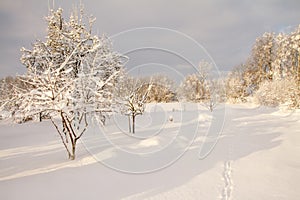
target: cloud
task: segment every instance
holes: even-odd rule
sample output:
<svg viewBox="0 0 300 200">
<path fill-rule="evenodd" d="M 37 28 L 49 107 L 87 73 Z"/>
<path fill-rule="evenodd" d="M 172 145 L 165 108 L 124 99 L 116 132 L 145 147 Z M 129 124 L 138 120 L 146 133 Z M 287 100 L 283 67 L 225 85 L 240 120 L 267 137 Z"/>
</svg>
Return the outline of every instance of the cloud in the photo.
<svg viewBox="0 0 300 200">
<path fill-rule="evenodd" d="M 300 17 L 300 2 L 297 0 L 255 0 L 251 1 L 229 0 L 217 0 L 207 1 L 189 0 L 185 1 L 179 0 L 168 1 L 154 0 L 151 1 L 141 0 L 119 1 L 113 0 L 89 0 L 83 1 L 87 13 L 94 15 L 97 19 L 94 28 L 95 33 L 113 35 L 125 30 L 145 26 L 153 26 L 173 29 L 184 33 L 190 36 L 200 43 L 210 54 L 214 59 L 219 68 L 227 70 L 240 63 L 245 60 L 256 38 L 266 31 L 277 31 L 285 27 L 298 25 Z M 29 48 L 31 42 L 38 38 L 44 39 L 46 32 L 46 26 L 43 19 L 47 14 L 48 6 L 48 1 L 32 0 L 25 1 L 19 0 L 12 1 L 8 0 L 2 0 L 0 4 L 0 41 L 1 45 L 0 54 L 0 77 L 11 75 L 21 71 L 22 67 L 19 62 L 19 50 L 21 46 L 25 46 Z M 79 0 L 70 2 L 71 1 L 56 0 L 54 5 L 63 7 L 66 15 L 67 16 L 74 5 L 79 3 Z M 169 41 L 175 43 L 178 41 Z"/>
</svg>

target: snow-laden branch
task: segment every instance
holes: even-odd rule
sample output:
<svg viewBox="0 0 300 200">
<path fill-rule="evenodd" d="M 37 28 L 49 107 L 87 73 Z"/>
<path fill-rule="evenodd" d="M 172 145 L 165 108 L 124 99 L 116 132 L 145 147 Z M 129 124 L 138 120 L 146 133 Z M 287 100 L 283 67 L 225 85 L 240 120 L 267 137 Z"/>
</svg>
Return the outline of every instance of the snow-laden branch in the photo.
<svg viewBox="0 0 300 200">
<path fill-rule="evenodd" d="M 65 21 L 62 17 L 62 8 L 55 11 L 51 11 L 49 16 L 46 18 L 48 23 L 48 33 L 46 42 L 36 41 L 33 45 L 33 49 L 29 50 L 22 48 L 21 62 L 27 67 L 27 74 L 18 78 L 22 84 L 22 88 L 15 87 L 14 97 L 16 108 L 16 117 L 23 119 L 37 115 L 42 116 L 42 113 L 48 116 L 57 130 L 68 153 L 70 159 L 75 159 L 76 142 L 84 133 L 87 129 L 89 120 L 88 117 L 96 117 L 98 115 L 105 115 L 106 112 L 112 112 L 115 101 L 113 89 L 117 84 L 123 64 L 121 60 L 123 57 L 119 54 L 113 51 L 111 43 L 106 36 L 100 37 L 91 35 L 91 31 L 86 28 L 81 18 L 85 15 L 76 16 L 76 12 L 71 16 L 69 21 Z M 59 124 L 53 119 L 61 119 Z M 1 108 L 8 103 L 1 104 Z M 93 20 L 89 20 L 90 26 Z"/>
</svg>

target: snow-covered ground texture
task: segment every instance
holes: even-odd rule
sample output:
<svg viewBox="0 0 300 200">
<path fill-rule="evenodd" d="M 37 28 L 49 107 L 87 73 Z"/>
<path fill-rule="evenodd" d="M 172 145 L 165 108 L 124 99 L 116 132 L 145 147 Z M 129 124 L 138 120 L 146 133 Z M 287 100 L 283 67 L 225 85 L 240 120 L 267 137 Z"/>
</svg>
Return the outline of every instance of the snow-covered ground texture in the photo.
<svg viewBox="0 0 300 200">
<path fill-rule="evenodd" d="M 150 104 L 143 115 L 136 117 L 136 135 L 128 134 L 128 117 L 116 115 L 109 118 L 105 127 L 93 123 L 78 145 L 76 161 L 68 161 L 65 150 L 55 129 L 49 121 L 20 124 L 13 124 L 7 121 L 2 121 L 0 125 L 0 199 L 6 200 L 21 199 L 35 200 L 40 199 L 70 199 L 74 200 L 89 199 L 124 199 L 128 200 L 143 199 L 183 199 L 228 200 L 232 199 L 255 200 L 260 199 L 269 200 L 300 200 L 299 186 L 300 182 L 300 111 L 290 112 L 273 108 L 259 107 L 248 105 L 219 105 L 212 113 L 200 105 L 174 103 L 170 104 Z"/>
</svg>

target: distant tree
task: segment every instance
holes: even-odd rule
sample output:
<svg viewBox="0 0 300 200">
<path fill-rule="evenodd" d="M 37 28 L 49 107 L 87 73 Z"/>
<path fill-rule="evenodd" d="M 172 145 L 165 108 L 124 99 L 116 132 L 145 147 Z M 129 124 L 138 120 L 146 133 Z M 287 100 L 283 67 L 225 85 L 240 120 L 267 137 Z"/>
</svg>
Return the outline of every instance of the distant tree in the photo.
<svg viewBox="0 0 300 200">
<path fill-rule="evenodd" d="M 248 80 L 246 79 L 251 79 L 253 77 L 252 74 L 246 74 L 245 76 L 245 71 L 244 65 L 240 65 L 235 68 L 229 73 L 225 82 L 226 93 L 226 97 L 228 101 L 235 103 L 241 102 L 245 102 L 246 101 L 246 97 L 251 93 L 251 88 L 255 86 L 251 85 L 252 80 Z"/>
<path fill-rule="evenodd" d="M 209 86 L 210 96 L 209 100 L 205 101 L 204 104 L 211 112 L 214 110 L 219 103 L 227 101 L 226 100 L 226 92 L 225 83 L 224 77 L 218 77 L 220 78 L 216 78 L 209 81 Z"/>
<path fill-rule="evenodd" d="M 186 76 L 182 83 L 180 85 L 178 93 L 181 94 L 179 95 L 185 99 L 185 100 L 195 102 L 200 102 L 203 97 L 202 92 L 202 87 L 201 83 L 196 74 L 194 74 Z"/>
<path fill-rule="evenodd" d="M 59 134 L 70 159 L 75 159 L 76 145 L 78 140 L 87 129 L 89 122 L 89 117 L 96 117 L 106 112 L 111 112 L 114 103 L 113 88 L 118 81 L 120 69 L 122 68 L 122 56 L 112 50 L 111 44 L 107 37 L 99 37 L 91 34 L 91 30 L 94 19 L 89 17 L 86 23 L 84 15 L 83 9 L 74 11 L 67 22 L 62 16 L 63 11 L 60 7 L 57 11 L 50 10 L 50 14 L 47 18 L 48 26 L 47 38 L 46 42 L 36 41 L 33 45 L 33 50 L 22 49 L 21 63 L 27 68 L 27 73 L 23 76 L 18 77 L 22 82 L 30 86 L 24 90 L 16 89 L 17 101 L 19 108 L 16 114 L 23 117 L 32 116 L 36 114 L 45 112 L 49 113 L 52 122 Z M 89 24 L 88 27 L 84 24 Z"/>
<path fill-rule="evenodd" d="M 32 87 L 19 79 L 20 78 L 14 77 L 9 76 L 2 79 L 1 78 L 0 85 L 0 110 L 10 113 L 10 117 L 16 118 L 15 117 L 15 112 L 19 109 L 19 105 L 17 103 L 17 95 L 16 91 L 24 91 Z"/>
<path fill-rule="evenodd" d="M 118 100 L 120 107 L 121 114 L 128 116 L 128 120 L 129 132 L 135 133 L 135 130 L 136 116 L 141 115 L 144 113 L 147 100 L 148 96 L 150 93 L 153 85 L 151 82 L 147 83 L 138 79 L 133 78 L 127 75 L 124 75 L 119 88 L 117 91 L 118 95 Z M 145 91 L 145 85 L 147 89 Z"/>
<path fill-rule="evenodd" d="M 198 72 L 187 76 L 185 78 L 181 84 L 178 92 L 185 100 L 195 102 L 210 102 L 211 95 L 213 91 L 212 82 L 212 77 L 210 77 L 210 71 L 212 67 L 211 64 L 204 61 L 203 61 L 199 63 Z"/>
<path fill-rule="evenodd" d="M 255 76 L 255 81 L 257 85 L 258 85 L 265 80 L 271 80 L 273 76 L 273 63 L 275 59 L 276 55 L 276 47 L 275 34 L 266 32 L 261 37 L 257 38 L 255 43 L 252 49 L 251 56 L 250 58 L 251 62 L 248 62 L 248 67 L 250 67 L 250 71 L 252 71 L 252 75 Z"/>
<path fill-rule="evenodd" d="M 286 53 L 290 51 L 289 50 L 288 44 L 289 46 L 288 36 L 285 34 L 284 34 L 281 33 L 276 36 L 276 56 L 274 60 L 273 81 L 274 80 L 279 80 L 285 78 L 287 75 L 290 57 Z"/>
<path fill-rule="evenodd" d="M 15 84 L 15 78 L 9 76 L 0 80 L 0 106 L 2 109 L 3 110 L 10 111 L 14 105 L 13 98 L 13 87 Z"/>
<path fill-rule="evenodd" d="M 291 58 L 292 66 L 291 65 L 292 76 L 295 77 L 295 78 L 297 82 L 298 88 L 300 91 L 300 24 L 296 29 L 296 30 L 291 33 L 289 37 L 289 41 L 290 41 L 288 46 L 289 46 Z"/>
<path fill-rule="evenodd" d="M 174 84 L 173 80 L 172 80 L 166 76 L 162 75 L 151 75 L 153 76 L 142 78 L 140 78 L 140 81 L 143 86 L 139 90 L 140 94 L 145 94 L 149 87 L 149 84 L 152 84 L 151 89 L 148 93 L 146 101 L 147 103 L 154 102 L 160 103 L 161 102 L 169 102 L 176 101 L 177 99 L 174 87 L 175 84 Z"/>
</svg>

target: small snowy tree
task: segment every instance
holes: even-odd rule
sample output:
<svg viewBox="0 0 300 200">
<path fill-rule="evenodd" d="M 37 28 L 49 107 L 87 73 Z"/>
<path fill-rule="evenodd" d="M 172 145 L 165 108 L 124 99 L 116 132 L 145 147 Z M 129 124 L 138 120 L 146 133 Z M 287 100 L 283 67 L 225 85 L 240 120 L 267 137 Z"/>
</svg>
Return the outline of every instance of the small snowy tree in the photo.
<svg viewBox="0 0 300 200">
<path fill-rule="evenodd" d="M 213 93 L 212 81 L 212 77 L 210 77 L 210 72 L 213 66 L 209 63 L 204 61 L 200 61 L 198 73 L 192 74 L 185 77 L 179 88 L 179 93 L 185 100 L 195 102 L 200 102 L 205 103 L 212 102 L 211 99 L 211 93 Z"/>
<path fill-rule="evenodd" d="M 126 74 L 123 78 L 122 82 L 120 83 L 120 87 L 117 92 L 118 94 L 121 113 L 127 116 L 128 116 L 129 133 L 130 132 L 135 133 L 135 128 L 136 116 L 141 115 L 144 113 L 147 100 L 148 96 L 152 89 L 153 85 L 151 81 L 147 84 L 142 82 L 141 80 L 132 78 L 127 75 Z M 145 87 L 143 86 L 146 86 L 146 90 L 144 89 Z"/>
<path fill-rule="evenodd" d="M 224 102 L 225 102 L 226 97 L 225 84 L 225 80 L 223 80 L 223 77 L 218 77 L 220 78 L 216 78 L 209 81 L 209 88 L 210 94 L 209 99 L 204 102 L 204 104 L 211 112 L 216 108 L 219 103 Z"/>
<path fill-rule="evenodd" d="M 194 74 L 186 76 L 182 83 L 180 85 L 178 93 L 179 93 L 181 97 L 188 101 L 197 102 L 201 100 L 202 96 L 202 88 L 201 83 L 198 78 L 196 74 Z"/>
<path fill-rule="evenodd" d="M 88 29 L 84 24 L 84 16 L 82 8 L 79 13 L 75 11 L 70 17 L 69 21 L 65 21 L 62 16 L 62 9 L 60 8 L 56 11 L 51 11 L 49 16 L 46 18 L 48 23 L 48 33 L 46 42 L 38 41 L 33 44 L 33 50 L 28 50 L 22 47 L 22 53 L 21 62 L 27 67 L 27 74 L 18 78 L 29 86 L 26 90 L 17 91 L 17 97 L 19 108 L 17 114 L 23 117 L 45 112 L 49 113 L 52 122 L 60 136 L 63 144 L 71 160 L 75 159 L 76 146 L 77 142 L 86 130 L 89 122 L 89 116 L 92 117 L 100 113 L 111 112 L 114 103 L 113 88 L 117 82 L 119 72 L 122 67 L 122 56 L 112 50 L 111 44 L 106 36 L 100 37 L 91 34 L 91 29 L 94 18 L 88 18 Z"/>
<path fill-rule="evenodd" d="M 228 74 L 225 85 L 226 90 L 226 94 L 227 100 L 233 103 L 243 102 L 246 101 L 246 98 L 251 91 L 251 86 L 249 82 L 249 89 L 248 88 L 246 79 L 252 77 L 251 75 L 249 76 L 244 74 L 244 65 L 236 67 L 232 72 L 231 72 Z M 248 93 L 247 90 L 249 90 L 250 91 Z"/>
</svg>

